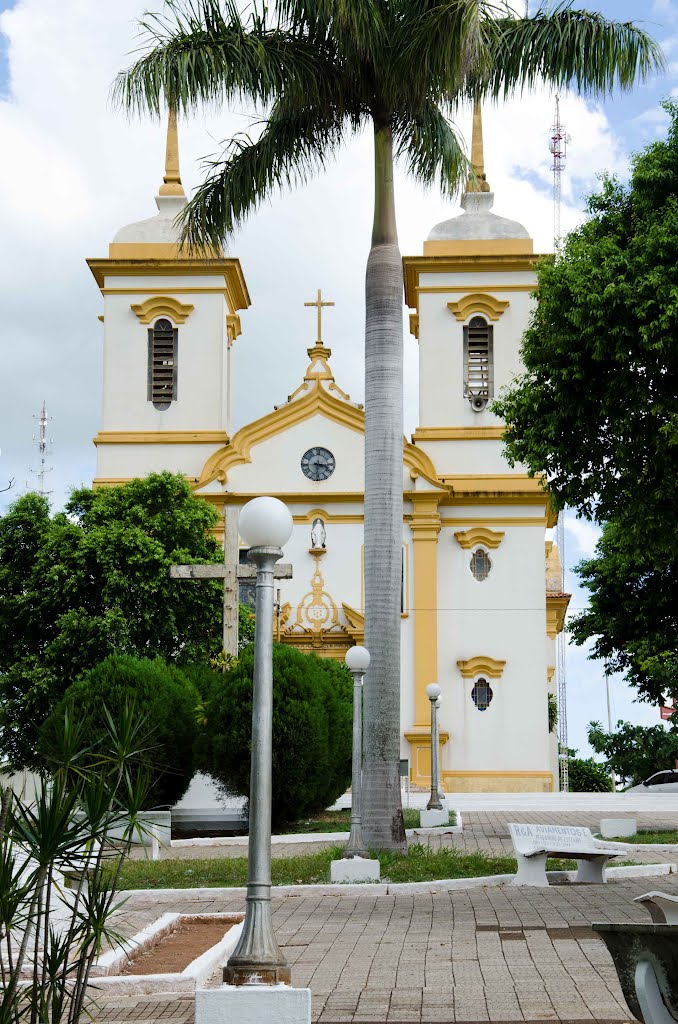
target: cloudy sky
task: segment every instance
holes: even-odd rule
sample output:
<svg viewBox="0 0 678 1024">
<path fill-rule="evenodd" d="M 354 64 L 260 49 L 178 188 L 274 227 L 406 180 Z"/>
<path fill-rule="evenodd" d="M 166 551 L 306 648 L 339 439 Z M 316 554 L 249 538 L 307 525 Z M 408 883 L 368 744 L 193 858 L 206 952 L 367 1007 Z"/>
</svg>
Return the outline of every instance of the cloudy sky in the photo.
<svg viewBox="0 0 678 1024">
<path fill-rule="evenodd" d="M 44 399 L 51 417 L 50 434 L 54 440 L 48 484 L 56 507 L 71 486 L 90 482 L 95 471 L 92 438 L 98 429 L 101 393 L 101 298 L 84 258 L 107 255 L 107 244 L 121 225 L 152 215 L 163 166 L 164 128 L 150 121 L 129 121 L 110 106 L 110 86 L 117 71 L 127 65 L 139 43 L 136 21 L 153 0 L 0 0 L 0 352 L 0 487 L 14 477 L 14 490 L 0 496 L 0 512 L 14 495 L 35 485 L 34 417 Z M 240 258 L 254 304 L 243 316 L 243 335 L 236 344 L 236 426 L 266 412 L 295 389 L 306 365 L 305 348 L 314 340 L 314 312 L 303 307 L 319 286 L 337 305 L 325 317 L 337 380 L 357 401 L 362 399 L 363 276 L 371 223 L 371 139 L 357 138 L 323 176 L 298 193 L 281 195 L 258 212 L 235 238 L 230 251 Z M 601 169 L 626 175 L 629 155 L 664 132 L 666 121 L 660 99 L 678 93 L 678 0 L 588 0 L 609 17 L 638 22 L 666 47 L 669 73 L 640 87 L 634 93 L 600 104 L 565 95 L 560 106 L 571 139 L 563 189 L 563 230 L 581 220 L 584 196 L 594 189 Z M 548 144 L 555 98 L 545 90 L 485 111 L 486 170 L 496 196 L 495 211 L 523 222 L 531 230 L 538 252 L 552 251 L 552 182 Z M 201 114 L 180 126 L 182 175 L 188 189 L 201 179 L 201 159 L 218 151 L 220 142 L 252 124 L 252 112 L 238 108 Z M 570 737 L 573 744 L 585 750 L 585 723 L 606 716 L 602 667 L 587 661 L 585 652 L 571 648 L 568 661 Z M 456 210 L 402 177 L 397 183 L 400 242 L 404 254 L 418 254 L 431 226 Z M 569 567 L 593 551 L 597 532 L 588 524 L 567 517 L 566 560 Z M 613 714 L 650 724 L 658 720 L 657 710 L 634 704 L 622 681 L 612 680 Z M 416 426 L 417 366 L 416 341 L 406 337 L 406 424 L 409 432 Z M 470 112 L 460 109 L 456 123 L 467 139 L 470 133 Z M 575 610 L 585 601 L 568 572 Z"/>
</svg>

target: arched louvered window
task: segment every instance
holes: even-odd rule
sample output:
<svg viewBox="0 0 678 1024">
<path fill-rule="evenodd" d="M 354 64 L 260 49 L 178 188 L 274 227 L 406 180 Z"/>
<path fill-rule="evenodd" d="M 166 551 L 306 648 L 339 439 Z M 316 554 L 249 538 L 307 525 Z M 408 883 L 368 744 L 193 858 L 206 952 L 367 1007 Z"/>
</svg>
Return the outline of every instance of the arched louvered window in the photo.
<svg viewBox="0 0 678 1024">
<path fill-rule="evenodd" d="M 157 409 L 166 409 L 177 397 L 177 361 L 178 331 L 167 318 L 158 319 L 148 333 L 148 400 L 152 402 Z"/>
<path fill-rule="evenodd" d="M 464 328 L 464 394 L 471 399 L 475 397 L 487 401 L 493 397 L 493 328 L 482 316 L 474 316 Z"/>
</svg>

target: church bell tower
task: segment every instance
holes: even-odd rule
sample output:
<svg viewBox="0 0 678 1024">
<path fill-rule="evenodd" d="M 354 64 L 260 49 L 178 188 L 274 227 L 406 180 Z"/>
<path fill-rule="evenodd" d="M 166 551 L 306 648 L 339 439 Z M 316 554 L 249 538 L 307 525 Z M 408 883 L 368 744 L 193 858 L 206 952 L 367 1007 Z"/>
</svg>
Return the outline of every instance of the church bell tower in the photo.
<svg viewBox="0 0 678 1024">
<path fill-rule="evenodd" d="M 103 402 L 101 428 L 94 441 L 97 448 L 96 484 L 116 483 L 166 469 L 197 480 L 208 457 L 226 443 L 231 432 L 232 398 L 231 349 L 240 332 L 239 312 L 251 304 L 239 261 L 216 253 L 197 253 L 181 248 L 178 218 L 188 203 L 180 177 L 176 113 L 171 109 L 168 119 L 165 172 L 156 200 L 157 215 L 121 228 L 110 243 L 108 258 L 87 260 L 104 300 Z"/>
</svg>

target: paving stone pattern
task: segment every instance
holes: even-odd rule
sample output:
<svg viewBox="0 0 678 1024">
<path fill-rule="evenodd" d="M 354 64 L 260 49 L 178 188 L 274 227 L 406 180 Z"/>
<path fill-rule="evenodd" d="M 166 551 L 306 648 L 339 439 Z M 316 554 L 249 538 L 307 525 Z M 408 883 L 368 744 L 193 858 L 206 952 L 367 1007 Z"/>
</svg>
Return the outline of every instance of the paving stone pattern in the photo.
<svg viewBox="0 0 678 1024">
<path fill-rule="evenodd" d="M 312 988 L 314 1020 L 322 1024 L 437 1024 L 441 1022 L 486 1022 L 553 1021 L 574 1024 L 631 1021 L 606 947 L 590 928 L 593 921 L 650 921 L 646 910 L 632 902 L 634 897 L 656 886 L 678 896 L 678 875 L 583 886 L 562 885 L 541 889 L 506 886 L 410 895 L 368 896 L 273 896 L 274 928 L 292 969 L 293 984 Z M 149 893 L 132 896 L 118 917 L 117 926 L 130 935 L 164 912 L 231 912 L 244 909 L 243 897 L 194 899 L 189 892 L 179 899 Z M 136 1020 L 151 1023 L 171 1018 L 179 1024 L 192 1020 L 193 1000 L 162 998 L 102 1003 L 95 1019 L 106 1024 Z M 462 848 L 508 852 L 507 821 L 531 819 L 519 814 L 467 815 Z M 597 828 L 598 820 L 586 815 L 553 814 L 539 817 L 551 824 L 575 823 Z M 638 815 L 640 827 L 678 828 L 677 818 Z"/>
</svg>

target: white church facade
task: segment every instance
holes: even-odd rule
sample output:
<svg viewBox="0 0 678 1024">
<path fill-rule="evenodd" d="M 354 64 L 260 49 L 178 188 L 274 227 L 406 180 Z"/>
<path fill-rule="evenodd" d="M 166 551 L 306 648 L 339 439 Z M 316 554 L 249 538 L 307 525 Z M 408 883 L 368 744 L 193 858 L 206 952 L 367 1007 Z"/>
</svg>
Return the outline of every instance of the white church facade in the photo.
<svg viewBox="0 0 678 1024">
<path fill-rule="evenodd" d="M 433 680 L 442 686 L 441 757 L 443 784 L 448 791 L 548 791 L 558 786 L 556 736 L 548 730 L 547 697 L 555 688 L 555 637 L 563 625 L 568 598 L 562 591 L 558 552 L 546 535 L 554 523 L 547 492 L 518 467 L 511 469 L 502 455 L 502 426 L 487 403 L 520 370 L 519 345 L 530 313 L 536 281 L 533 243 L 523 227 L 491 213 L 492 197 L 483 175 L 480 115 L 474 121 L 474 161 L 478 177 L 463 198 L 464 213 L 434 227 L 419 256 L 404 257 L 405 295 L 419 347 L 419 426 L 403 444 L 403 502 L 401 632 L 401 756 L 408 760 L 411 781 L 425 785 L 430 775 L 430 705 L 424 689 Z M 183 473 L 198 494 L 221 511 L 263 493 L 279 496 L 293 511 L 294 531 L 285 553 L 295 577 L 281 582 L 277 639 L 323 656 L 343 658 L 348 647 L 363 640 L 364 606 L 363 563 L 364 413 L 333 377 L 331 353 L 319 331 L 305 361 L 299 351 L 299 386 L 282 406 L 232 432 L 232 348 L 240 332 L 239 311 L 251 304 L 242 269 L 237 258 L 189 258 L 178 249 L 175 216 L 186 202 L 179 174 L 176 125 L 169 121 L 166 171 L 154 218 L 123 228 L 111 243 L 108 258 L 87 261 L 103 295 L 104 367 L 102 426 L 97 438 L 97 485 L 109 485 L 164 469 Z"/>
</svg>

